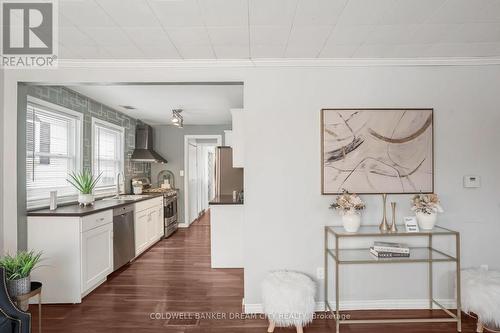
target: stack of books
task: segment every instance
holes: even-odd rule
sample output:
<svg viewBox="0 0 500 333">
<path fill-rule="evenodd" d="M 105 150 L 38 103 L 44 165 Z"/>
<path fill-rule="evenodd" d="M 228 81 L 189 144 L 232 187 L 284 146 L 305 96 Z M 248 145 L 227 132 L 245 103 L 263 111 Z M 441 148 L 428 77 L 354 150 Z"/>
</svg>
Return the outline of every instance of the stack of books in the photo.
<svg viewBox="0 0 500 333">
<path fill-rule="evenodd" d="M 378 258 L 403 258 L 410 257 L 410 249 L 405 244 L 389 242 L 382 242 L 376 241 L 372 247 L 370 247 L 370 253 L 374 256 Z"/>
</svg>

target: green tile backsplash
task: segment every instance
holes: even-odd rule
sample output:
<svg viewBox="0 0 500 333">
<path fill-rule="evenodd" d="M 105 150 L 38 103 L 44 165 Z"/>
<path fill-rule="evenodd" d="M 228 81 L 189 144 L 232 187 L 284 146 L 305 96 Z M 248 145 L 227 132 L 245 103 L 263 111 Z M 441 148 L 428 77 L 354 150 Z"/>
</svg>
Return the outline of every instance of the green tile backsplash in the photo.
<svg viewBox="0 0 500 333">
<path fill-rule="evenodd" d="M 135 146 L 135 128 L 137 124 L 143 124 L 140 120 L 135 119 L 128 116 L 107 106 L 78 93 L 66 87 L 58 86 L 28 86 L 28 95 L 65 107 L 83 114 L 83 164 L 84 168 L 91 168 L 91 121 L 92 117 L 107 121 L 125 128 L 125 162 L 124 170 L 126 181 L 126 188 L 130 192 L 130 179 L 134 177 L 150 177 L 151 173 L 151 167 L 149 163 L 136 162 L 132 162 L 130 158 Z"/>
</svg>

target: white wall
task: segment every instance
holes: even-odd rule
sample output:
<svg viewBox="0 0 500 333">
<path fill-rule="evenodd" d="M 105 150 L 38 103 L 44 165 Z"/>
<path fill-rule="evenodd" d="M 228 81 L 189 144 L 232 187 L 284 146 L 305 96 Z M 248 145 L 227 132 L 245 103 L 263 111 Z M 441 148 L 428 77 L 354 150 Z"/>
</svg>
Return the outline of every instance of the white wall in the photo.
<svg viewBox="0 0 500 333">
<path fill-rule="evenodd" d="M 4 131 L 3 126 L 4 128 L 4 120 L 3 122 L 4 113 L 4 69 L 0 67 L 0 156 L 3 157 L 3 149 L 4 137 L 3 135 Z M 0 255 L 3 255 L 4 245 L 4 236 L 3 227 L 4 223 L 3 216 L 3 191 L 0 191 Z M 0 189 L 4 187 L 3 178 L 3 163 L 0 163 Z"/>
<path fill-rule="evenodd" d="M 246 204 L 245 245 L 245 299 L 247 303 L 260 303 L 259 284 L 267 271 L 280 268 L 293 269 L 306 272 L 313 276 L 323 263 L 323 225 L 328 224 L 340 224 L 340 219 L 327 209 L 332 197 L 320 196 L 320 109 L 327 107 L 429 107 L 435 108 L 435 190 L 441 196 L 446 212 L 438 218 L 440 224 L 462 232 L 462 262 L 465 267 L 484 263 L 499 269 L 497 241 L 500 236 L 499 214 L 500 154 L 498 147 L 500 140 L 500 67 L 446 67 L 378 68 L 288 69 L 265 71 L 246 83 L 245 105 L 247 134 L 245 164 Z M 400 298 L 407 299 L 426 299 L 426 266 L 380 266 L 346 267 L 341 294 L 352 300 Z M 363 219 L 363 224 L 379 224 L 381 216 L 380 197 L 364 196 L 368 207 Z M 435 290 L 438 298 L 452 299 L 453 278 L 442 270 L 435 273 L 442 287 Z M 475 174 L 482 176 L 483 187 L 475 190 L 462 188 L 462 175 Z M 409 214 L 409 196 L 391 196 L 389 200 L 398 202 L 399 216 Z M 408 289 L 408 280 L 414 281 L 416 287 Z M 448 272 L 450 265 L 441 265 Z"/>
<path fill-rule="evenodd" d="M 135 69 L 78 68 L 49 71 L 11 71 L 7 73 L 5 137 L 16 138 L 15 101 L 16 81 L 35 81 L 70 82 L 77 78 L 81 81 L 108 82 L 133 81 L 193 81 L 244 81 L 246 122 L 245 171 L 245 302 L 252 304 L 260 304 L 260 282 L 268 270 L 281 268 L 296 269 L 314 276 L 323 261 L 323 225 L 340 224 L 340 219 L 327 208 L 333 197 L 320 196 L 320 140 L 319 109 L 327 107 L 433 107 L 435 111 L 435 154 L 436 192 L 440 194 L 446 211 L 440 218 L 439 223 L 462 232 L 462 259 L 464 267 L 485 263 L 500 269 L 496 246 L 500 235 L 498 190 L 500 183 L 500 157 L 498 151 L 500 115 L 500 65 L 488 66 L 403 66 L 347 67 L 240 67 L 218 66 L 174 69 L 168 67 Z M 375 265 L 359 271 L 353 268 L 345 271 L 342 294 L 352 300 L 399 298 L 406 299 L 421 299 L 426 297 L 425 288 L 426 266 L 375 269 Z M 4 207 L 16 207 L 15 183 L 16 175 L 14 142 L 9 138 L 9 144 L 4 144 Z M 363 218 L 364 224 L 378 224 L 381 215 L 380 198 L 365 196 L 368 208 Z M 4 210 L 6 248 L 15 247 L 16 220 L 11 210 Z M 436 270 L 436 280 L 445 286 L 437 290 L 438 297 L 451 298 L 452 294 L 448 283 L 451 267 L 445 264 L 442 270 Z M 462 177 L 465 173 L 482 175 L 483 185 L 481 189 L 467 190 L 462 188 Z M 389 199 L 397 201 L 400 215 L 409 213 L 408 195 Z M 408 289 L 407 279 L 412 280 L 417 287 Z"/>
</svg>

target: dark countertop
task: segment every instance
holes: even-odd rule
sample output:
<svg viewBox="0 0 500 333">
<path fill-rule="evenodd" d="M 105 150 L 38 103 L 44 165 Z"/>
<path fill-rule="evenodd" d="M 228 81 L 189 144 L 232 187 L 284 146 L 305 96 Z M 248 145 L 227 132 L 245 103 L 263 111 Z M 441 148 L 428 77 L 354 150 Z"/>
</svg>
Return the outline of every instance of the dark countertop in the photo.
<svg viewBox="0 0 500 333">
<path fill-rule="evenodd" d="M 148 194 L 148 196 L 137 200 L 96 200 L 92 206 L 81 207 L 77 204 L 73 204 L 64 206 L 60 206 L 55 210 L 49 210 L 48 208 L 36 210 L 28 211 L 26 216 L 51 217 L 65 217 L 79 217 L 89 215 L 103 211 L 112 209 L 127 205 L 132 204 L 143 201 L 148 200 L 155 197 L 162 196 L 162 193 L 156 193 L 152 194 Z"/>
<path fill-rule="evenodd" d="M 208 205 L 242 205 L 245 203 L 242 201 L 234 201 L 232 195 L 223 195 L 216 197 L 208 203 L 210 204 Z"/>
</svg>

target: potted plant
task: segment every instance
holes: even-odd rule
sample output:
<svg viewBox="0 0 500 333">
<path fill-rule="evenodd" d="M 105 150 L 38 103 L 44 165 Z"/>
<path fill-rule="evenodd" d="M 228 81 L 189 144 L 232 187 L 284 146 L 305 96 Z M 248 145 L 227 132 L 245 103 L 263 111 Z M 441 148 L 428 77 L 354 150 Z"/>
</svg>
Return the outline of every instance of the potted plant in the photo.
<svg viewBox="0 0 500 333">
<path fill-rule="evenodd" d="M 357 232 L 361 224 L 361 211 L 365 208 L 365 204 L 358 195 L 352 194 L 345 190 L 344 189 L 342 194 L 336 198 L 335 202 L 331 204 L 330 208 L 335 210 L 341 215 L 344 228 L 347 232 Z"/>
<path fill-rule="evenodd" d="M 94 189 L 102 175 L 102 173 L 95 177 L 89 170 L 85 169 L 83 171 L 70 173 L 69 176 L 70 178 L 66 180 L 79 191 L 78 202 L 82 206 L 92 205 L 95 200 L 93 193 Z"/>
<path fill-rule="evenodd" d="M 37 252 L 33 251 L 19 251 L 14 257 L 8 254 L 1 258 L 0 259 L 0 265 L 5 271 L 8 291 L 11 297 L 25 294 L 30 292 L 31 286 L 31 278 L 30 276 L 31 272 L 41 260 L 42 252 Z"/>
<path fill-rule="evenodd" d="M 437 212 L 443 212 L 443 210 L 438 197 L 436 194 L 421 194 L 423 193 L 415 195 L 412 199 L 412 210 L 415 212 L 417 220 L 421 229 L 428 230 L 433 229 L 436 223 L 437 219 Z"/>
</svg>

